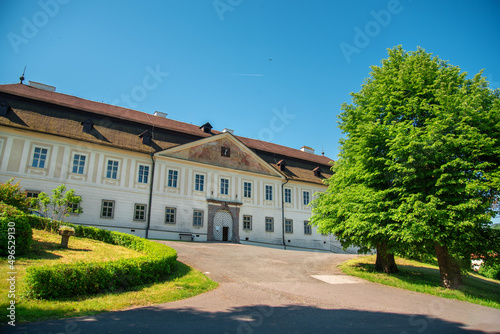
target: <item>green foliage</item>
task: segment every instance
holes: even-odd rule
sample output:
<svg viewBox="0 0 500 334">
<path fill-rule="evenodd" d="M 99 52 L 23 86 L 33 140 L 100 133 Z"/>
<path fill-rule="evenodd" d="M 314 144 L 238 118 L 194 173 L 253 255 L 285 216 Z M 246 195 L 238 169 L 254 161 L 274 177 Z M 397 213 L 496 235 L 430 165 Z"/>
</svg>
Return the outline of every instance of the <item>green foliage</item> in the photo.
<svg viewBox="0 0 500 334">
<path fill-rule="evenodd" d="M 26 193 L 20 189 L 19 181 L 13 185 L 12 183 L 14 179 L 11 179 L 4 183 L 0 183 L 0 203 L 2 202 L 8 205 L 15 207 L 24 212 L 27 212 L 30 206 L 30 200 L 26 197 Z"/>
<path fill-rule="evenodd" d="M 16 257 L 29 252 L 32 241 L 32 232 L 31 227 L 28 221 L 28 217 L 25 213 L 14 207 L 0 202 L 0 255 L 5 256 L 10 255 Z"/>
<path fill-rule="evenodd" d="M 329 189 L 312 202 L 313 210 L 312 224 L 317 225 L 320 232 L 334 234 L 344 246 L 360 246 L 362 250 L 373 248 L 380 242 L 386 243 L 392 252 L 414 257 L 420 253 L 424 257 L 434 255 L 436 245 L 446 246 L 445 252 L 458 260 L 470 259 L 471 254 L 491 255 L 500 249 L 498 239 L 491 239 L 490 220 L 498 211 L 497 203 L 500 187 L 500 90 L 492 91 L 480 73 L 470 79 L 456 67 L 420 49 L 414 52 L 405 52 L 400 46 L 389 50 L 389 58 L 382 60 L 382 66 L 373 66 L 371 75 L 364 83 L 360 92 L 352 94 L 352 104 L 343 104 L 339 125 L 346 137 L 341 142 L 340 158 L 333 169 L 334 174 L 327 183 Z"/>
<path fill-rule="evenodd" d="M 144 257 L 116 261 L 97 263 L 79 263 L 59 265 L 47 267 L 31 267 L 27 269 L 26 279 L 28 287 L 27 295 L 32 298 L 55 299 L 83 295 L 87 295 L 124 290 L 141 284 L 152 283 L 165 278 L 171 271 L 172 265 L 176 262 L 177 254 L 175 250 L 165 245 L 127 234 L 89 227 L 65 223 L 64 225 L 74 228 L 76 236 L 102 241 L 110 244 L 123 246 L 146 254 Z M 31 221 L 33 227 L 55 232 L 59 229 L 62 223 L 48 219 L 32 216 Z"/>
<path fill-rule="evenodd" d="M 493 279 L 500 280 L 500 264 L 495 264 L 497 265 L 489 266 L 483 266 L 479 269 L 478 273 L 488 278 Z"/>
<path fill-rule="evenodd" d="M 41 192 L 38 196 L 32 200 L 31 205 L 38 210 L 44 213 L 45 216 L 50 215 L 53 220 L 62 221 L 68 218 L 73 213 L 78 214 L 83 212 L 80 206 L 82 199 L 80 196 L 76 196 L 74 190 L 72 189 L 66 191 L 66 186 L 63 184 L 52 191 L 53 193 L 50 198 L 45 192 Z"/>
</svg>

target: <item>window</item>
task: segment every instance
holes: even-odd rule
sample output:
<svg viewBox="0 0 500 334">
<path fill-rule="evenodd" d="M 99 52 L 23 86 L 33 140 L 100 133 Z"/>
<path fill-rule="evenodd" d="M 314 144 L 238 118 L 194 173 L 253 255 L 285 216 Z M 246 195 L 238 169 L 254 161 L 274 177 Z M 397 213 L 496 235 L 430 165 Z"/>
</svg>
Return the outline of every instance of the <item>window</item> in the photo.
<svg viewBox="0 0 500 334">
<path fill-rule="evenodd" d="M 198 191 L 204 191 L 204 175 L 198 174 L 196 174 L 195 177 L 195 190 Z"/>
<path fill-rule="evenodd" d="M 113 160 L 108 160 L 107 165 L 107 170 L 106 177 L 110 179 L 117 179 L 117 177 L 119 161 Z"/>
<path fill-rule="evenodd" d="M 165 212 L 165 224 L 175 224 L 176 222 L 176 208 L 166 207 Z"/>
<path fill-rule="evenodd" d="M 244 195 L 243 193 L 244 198 L 251 198 L 252 196 L 252 183 L 248 182 L 244 182 Z"/>
<path fill-rule="evenodd" d="M 71 214 L 77 214 L 82 213 L 77 211 L 81 210 L 80 203 L 72 203 L 70 204 L 69 204 L 67 208 L 68 208 L 68 212 Z"/>
<path fill-rule="evenodd" d="M 221 156 L 224 157 L 230 157 L 230 149 L 231 148 L 222 146 L 221 149 Z"/>
<path fill-rule="evenodd" d="M 102 200 L 101 213 L 101 218 L 113 218 L 114 214 L 115 201 L 109 200 Z"/>
<path fill-rule="evenodd" d="M 199 227 L 203 226 L 203 211 L 198 210 L 194 210 L 193 213 L 193 226 L 197 226 Z"/>
<path fill-rule="evenodd" d="M 309 226 L 309 221 L 304 221 L 304 234 L 309 235 L 313 234 L 312 233 L 312 229 L 310 224 Z"/>
<path fill-rule="evenodd" d="M 274 230 L 274 218 L 270 217 L 266 217 L 265 220 L 265 231 L 268 232 L 273 232 Z"/>
<path fill-rule="evenodd" d="M 147 184 L 148 183 L 149 173 L 149 166 L 143 165 L 139 165 L 138 176 L 138 183 L 143 183 Z"/>
<path fill-rule="evenodd" d="M 139 221 L 145 221 L 146 219 L 146 211 L 147 205 L 143 204 L 135 204 L 134 215 L 134 220 Z"/>
<path fill-rule="evenodd" d="M 293 233 L 293 220 L 289 219 L 285 219 L 285 233 Z"/>
<path fill-rule="evenodd" d="M 178 175 L 178 171 L 174 170 L 169 170 L 168 173 L 168 181 L 167 185 L 168 187 L 177 188 Z"/>
<path fill-rule="evenodd" d="M 252 230 L 252 216 L 246 215 L 244 215 L 243 218 L 243 230 Z"/>
<path fill-rule="evenodd" d="M 41 191 L 27 190 L 26 191 L 26 197 L 29 198 L 37 198 L 40 192 Z"/>
<path fill-rule="evenodd" d="M 284 191 L 284 202 L 287 203 L 291 203 L 291 189 L 289 188 L 285 188 Z"/>
<path fill-rule="evenodd" d="M 45 168 L 45 165 L 47 157 L 48 150 L 44 148 L 36 147 L 34 149 L 34 153 L 33 158 L 32 167 L 43 168 Z"/>
<path fill-rule="evenodd" d="M 223 177 L 220 181 L 220 194 L 224 195 L 228 195 L 229 193 L 229 179 L 224 179 Z"/>
<path fill-rule="evenodd" d="M 86 155 L 76 154 L 74 156 L 73 162 L 72 173 L 79 174 L 84 174 L 84 170 L 86 158 Z"/>
<path fill-rule="evenodd" d="M 304 205 L 308 205 L 310 201 L 310 195 L 309 191 L 304 191 L 303 194 L 303 203 Z"/>
<path fill-rule="evenodd" d="M 273 193 L 272 191 L 273 189 L 271 185 L 266 185 L 265 188 L 265 199 L 270 201 L 273 200 Z"/>
</svg>

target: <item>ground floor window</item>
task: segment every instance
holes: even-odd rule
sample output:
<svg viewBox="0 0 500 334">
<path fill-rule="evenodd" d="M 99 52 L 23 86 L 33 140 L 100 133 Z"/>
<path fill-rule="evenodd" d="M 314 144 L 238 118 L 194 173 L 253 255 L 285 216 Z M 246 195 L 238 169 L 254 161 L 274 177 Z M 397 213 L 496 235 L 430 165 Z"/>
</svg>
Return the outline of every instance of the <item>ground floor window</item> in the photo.
<svg viewBox="0 0 500 334">
<path fill-rule="evenodd" d="M 199 227 L 203 226 L 203 211 L 199 210 L 194 210 L 193 213 L 193 226 L 197 226 Z"/>
<path fill-rule="evenodd" d="M 101 213 L 101 218 L 113 218 L 114 216 L 115 201 L 111 200 L 102 200 Z"/>
<path fill-rule="evenodd" d="M 265 231 L 268 232 L 273 232 L 274 230 L 274 218 L 270 217 L 266 217 L 265 220 Z"/>
<path fill-rule="evenodd" d="M 252 230 L 252 216 L 246 215 L 244 215 L 243 218 L 243 230 Z"/>
<path fill-rule="evenodd" d="M 293 220 L 289 219 L 285 219 L 285 233 L 293 233 Z"/>
<path fill-rule="evenodd" d="M 134 220 L 139 221 L 145 221 L 146 217 L 146 207 L 148 207 L 144 204 L 135 204 L 134 216 Z"/>
<path fill-rule="evenodd" d="M 309 221 L 304 221 L 304 234 L 308 235 L 312 234 L 312 229 L 310 224 L 309 226 Z"/>
<path fill-rule="evenodd" d="M 176 222 L 176 209 L 171 207 L 166 207 L 165 212 L 165 224 L 175 224 Z"/>
</svg>

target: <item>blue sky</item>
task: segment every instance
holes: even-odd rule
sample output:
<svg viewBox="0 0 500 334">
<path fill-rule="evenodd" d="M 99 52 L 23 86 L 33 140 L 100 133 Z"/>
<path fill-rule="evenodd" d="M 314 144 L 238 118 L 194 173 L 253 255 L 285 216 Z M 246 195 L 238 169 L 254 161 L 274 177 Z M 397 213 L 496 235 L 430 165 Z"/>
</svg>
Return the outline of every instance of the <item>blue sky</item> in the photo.
<svg viewBox="0 0 500 334">
<path fill-rule="evenodd" d="M 500 63 L 498 59 L 500 44 L 500 1 L 356 1 L 224 0 L 108 1 L 42 0 L 38 1 L 3 1 L 0 5 L 0 30 L 2 34 L 0 45 L 0 83 L 16 83 L 26 65 L 25 79 L 55 86 L 57 91 L 96 101 L 119 105 L 151 113 L 157 110 L 167 113 L 169 118 L 199 125 L 209 122 L 218 130 L 225 128 L 234 129 L 237 135 L 265 140 L 296 148 L 306 145 L 336 160 L 338 152 L 338 141 L 342 134 L 336 125 L 341 103 L 350 101 L 349 93 L 359 91 L 363 81 L 369 74 L 371 65 L 378 65 L 387 55 L 387 49 L 400 44 L 409 52 L 419 46 L 473 75 L 483 68 L 493 88 L 500 88 Z"/>
</svg>

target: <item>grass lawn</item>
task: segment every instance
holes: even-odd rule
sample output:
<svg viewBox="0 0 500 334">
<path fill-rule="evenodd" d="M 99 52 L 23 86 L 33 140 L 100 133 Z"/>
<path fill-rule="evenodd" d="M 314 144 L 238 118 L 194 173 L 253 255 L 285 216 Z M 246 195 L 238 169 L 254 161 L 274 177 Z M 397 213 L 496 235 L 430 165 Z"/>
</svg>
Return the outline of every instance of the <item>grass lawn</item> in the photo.
<svg viewBox="0 0 500 334">
<path fill-rule="evenodd" d="M 88 315 L 140 306 L 145 306 L 178 300 L 191 297 L 216 288 L 218 284 L 212 281 L 204 275 L 177 261 L 173 272 L 165 281 L 136 287 L 131 290 L 92 296 L 53 301 L 39 300 L 28 300 L 22 296 L 26 288 L 23 278 L 27 267 L 43 265 L 43 266 L 80 261 L 87 262 L 118 260 L 116 259 L 144 256 L 143 254 L 127 248 L 108 244 L 98 241 L 83 238 L 71 237 L 69 241 L 69 249 L 63 249 L 59 247 L 61 239 L 59 235 L 34 229 L 32 252 L 28 255 L 16 258 L 15 264 L 16 280 L 16 323 Z M 9 289 L 8 274 L 9 270 L 6 258 L 2 258 L 0 262 L 0 315 L 2 324 L 6 324 L 9 320 L 6 316 L 6 309 L 10 301 L 8 294 Z"/>
<path fill-rule="evenodd" d="M 440 282 L 439 267 L 401 258 L 396 258 L 396 263 L 400 273 L 390 275 L 379 273 L 374 270 L 375 259 L 375 255 L 352 259 L 342 264 L 340 267 L 344 273 L 362 278 L 370 281 L 404 289 L 433 295 L 441 297 L 469 302 L 500 309 L 500 281 L 492 280 L 473 273 L 464 278 L 464 286 L 459 290 L 450 290 L 440 287 Z"/>
</svg>

